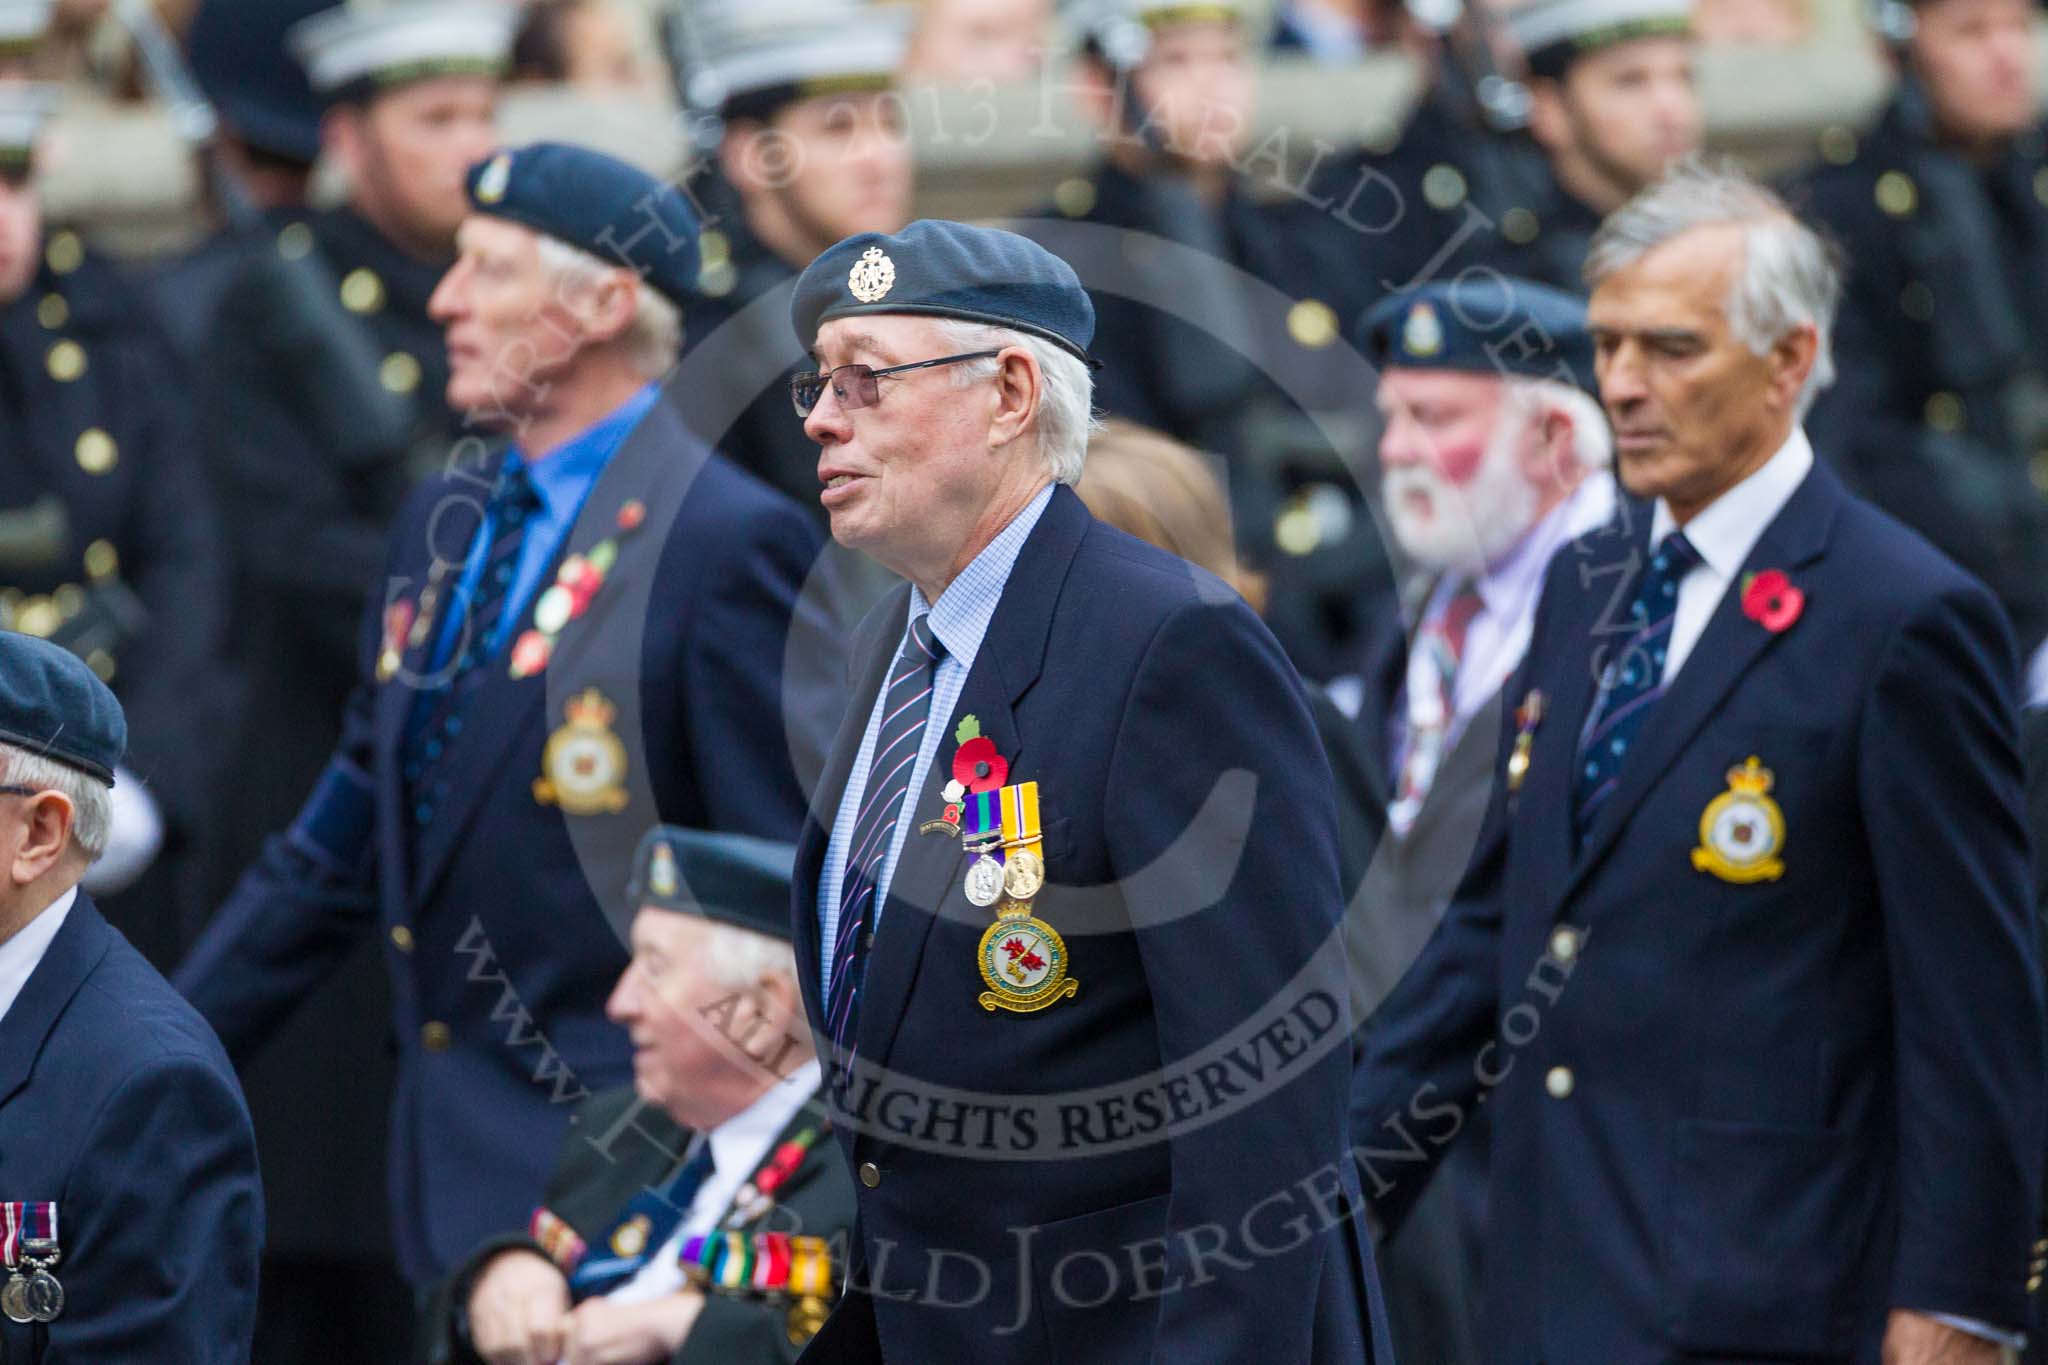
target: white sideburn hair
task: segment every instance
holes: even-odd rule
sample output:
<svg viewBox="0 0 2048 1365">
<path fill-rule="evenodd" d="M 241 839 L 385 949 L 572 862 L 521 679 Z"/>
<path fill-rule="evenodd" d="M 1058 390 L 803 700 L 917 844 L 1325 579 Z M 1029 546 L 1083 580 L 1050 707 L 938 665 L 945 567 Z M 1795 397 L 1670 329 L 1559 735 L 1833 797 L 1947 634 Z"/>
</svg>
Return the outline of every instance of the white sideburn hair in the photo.
<svg viewBox="0 0 2048 1365">
<path fill-rule="evenodd" d="M 1677 162 L 1666 175 L 1608 217 L 1593 236 L 1583 273 L 1589 289 L 1667 241 L 1700 227 L 1730 223 L 1744 228 L 1745 252 L 1725 305 L 1732 330 L 1753 353 L 1763 356 L 1792 329 L 1811 324 L 1818 334 L 1815 360 L 1797 402 L 1796 416 L 1803 418 L 1820 391 L 1833 382 L 1832 333 L 1842 289 L 1842 264 L 1839 253 L 1792 213 L 1780 196 L 1728 165 L 1710 166 L 1695 155 Z"/>
<path fill-rule="evenodd" d="M 635 282 L 635 317 L 623 336 L 636 368 L 647 379 L 659 379 L 675 365 L 683 338 L 681 310 L 642 278 Z M 552 280 L 551 292 L 565 301 L 595 287 L 604 276 L 621 267 L 546 234 L 537 234 L 540 262 Z"/>
<path fill-rule="evenodd" d="M 59 792 L 69 799 L 74 809 L 71 839 L 94 862 L 105 852 L 112 823 L 110 790 L 96 778 L 76 768 L 16 745 L 0 743 L 0 779 L 9 784 Z"/>
<path fill-rule="evenodd" d="M 1089 441 L 1101 424 L 1092 411 L 1093 378 L 1088 365 L 1064 347 L 1032 334 L 984 323 L 949 318 L 938 320 L 940 332 L 955 353 L 1018 347 L 1027 350 L 1037 360 L 1043 380 L 1039 410 L 1035 418 L 1040 452 L 1050 476 L 1056 483 L 1075 484 L 1082 475 Z M 991 358 L 954 366 L 955 385 L 963 386 L 995 375 L 998 361 Z"/>
</svg>

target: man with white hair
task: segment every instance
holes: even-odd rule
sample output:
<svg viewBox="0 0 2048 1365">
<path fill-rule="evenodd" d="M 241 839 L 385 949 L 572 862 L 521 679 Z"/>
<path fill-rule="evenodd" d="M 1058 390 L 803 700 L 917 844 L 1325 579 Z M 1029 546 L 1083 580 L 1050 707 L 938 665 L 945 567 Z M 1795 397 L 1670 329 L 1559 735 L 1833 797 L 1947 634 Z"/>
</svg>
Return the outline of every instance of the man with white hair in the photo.
<svg viewBox="0 0 2048 1365">
<path fill-rule="evenodd" d="M 1544 572 L 1561 547 L 1605 523 L 1615 506 L 1608 421 L 1591 393 L 1593 360 L 1583 301 L 1533 282 L 1475 273 L 1390 297 L 1367 314 L 1359 327 L 1359 348 L 1381 371 L 1376 400 L 1385 425 L 1379 443 L 1383 516 L 1411 567 L 1399 595 L 1389 592 L 1367 642 L 1361 674 L 1332 687 L 1333 697 L 1354 711 L 1365 771 L 1381 785 L 1349 799 L 1385 810 L 1385 832 L 1374 847 L 1346 849 L 1347 887 L 1356 886 L 1346 916 L 1355 1018 L 1366 1018 L 1407 970 L 1434 929 L 1471 858 L 1494 782 L 1503 686 L 1524 657 Z M 1486 1196 L 1484 1143 L 1469 1135 L 1425 1194 L 1425 1208 L 1385 1247 L 1381 1262 L 1399 1354 L 1444 1365 L 1476 1360 L 1477 1275 Z"/>
<path fill-rule="evenodd" d="M 1388 1361 L 1387 1340 L 1342 1119 L 1350 1060 L 1330 779 L 1297 675 L 1240 595 L 1212 575 L 1095 521 L 1074 491 L 1090 430 L 1092 307 L 1072 268 L 1032 241 L 1001 230 L 921 220 L 897 234 L 861 234 L 833 246 L 799 278 L 792 318 L 818 369 L 794 380 L 834 536 L 909 579 L 872 611 L 857 634 L 855 688 L 798 850 L 793 908 L 806 1003 L 824 1046 L 836 1137 L 858 1179 L 861 1218 L 847 1295 L 811 1348 L 816 1361 Z"/>
<path fill-rule="evenodd" d="M 1486 1315 L 1488 1360 L 1837 1359 L 1888 1365 L 1993 1361 L 2033 1320 L 2044 1117 L 2044 1030 L 2015 734 L 2017 660 L 2006 622 L 1988 591 L 1817 464 L 1799 422 L 1831 370 L 1828 341 L 1841 282 L 1832 253 L 1770 193 L 1735 173 L 1685 163 L 1604 222 L 1587 260 L 1596 373 L 1615 434 L 1622 515 L 1558 555 L 1540 594 L 1527 660 L 1508 689 L 1515 714 L 1480 850 L 1437 933 L 1367 1030 L 1353 1123 L 1377 1211 L 1398 1223 L 1425 1173 L 1481 1100 L 1494 1124 Z"/>
<path fill-rule="evenodd" d="M 829 1139 L 816 1058 L 789 941 L 790 844 L 659 826 L 640 844 L 629 889 L 632 959 L 609 998 L 608 1013 L 634 1043 L 633 1083 L 589 1098 L 580 1109 L 545 1198 L 521 1232 L 497 1236 L 478 1248 L 452 1278 L 439 1339 L 455 1365 L 787 1365 L 822 1324 L 840 1281 L 836 1266 L 856 1212 L 852 1182 Z"/>
<path fill-rule="evenodd" d="M 398 1077 L 390 1150 L 392 1210 L 401 1268 L 417 1286 L 434 1281 L 483 1237 L 527 1216 L 570 1116 L 566 1099 L 628 1078 L 630 1051 L 601 1011 L 626 955 L 593 887 L 620 885 L 639 834 L 656 815 L 690 826 L 792 840 L 804 813 L 797 770 L 815 770 L 833 699 L 784 697 L 785 663 L 794 658 L 837 684 L 830 630 L 798 603 L 819 542 L 804 513 L 702 445 L 658 396 L 679 344 L 679 304 L 697 275 L 696 220 L 679 192 L 610 157 L 563 144 L 505 150 L 472 168 L 458 259 L 430 303 L 447 336 L 450 402 L 511 441 L 501 452 L 475 442 L 415 495 L 395 525 L 339 747 L 297 819 L 246 874 L 179 974 L 179 983 L 244 1060 L 356 941 L 380 929 L 393 985 Z"/>
<path fill-rule="evenodd" d="M 205 1023 L 99 913 L 78 883 L 108 845 L 111 792 L 128 737 L 121 706 L 85 663 L 52 642 L 0 632 L 0 1274 L 0 1358 L 21 1362 L 91 1361 L 119 1365 L 182 1361 L 247 1365 L 254 1323 L 264 1211 L 250 1119 L 228 1060 Z"/>
</svg>

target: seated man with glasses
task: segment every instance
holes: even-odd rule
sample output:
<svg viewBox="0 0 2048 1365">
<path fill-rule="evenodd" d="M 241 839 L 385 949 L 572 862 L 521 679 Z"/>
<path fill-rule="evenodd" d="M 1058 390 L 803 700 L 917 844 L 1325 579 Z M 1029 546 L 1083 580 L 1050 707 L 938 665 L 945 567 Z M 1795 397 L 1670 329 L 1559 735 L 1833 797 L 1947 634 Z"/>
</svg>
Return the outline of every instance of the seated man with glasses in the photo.
<svg viewBox="0 0 2048 1365">
<path fill-rule="evenodd" d="M 794 901 L 798 959 L 839 1143 L 861 1186 L 860 1219 L 841 1303 L 812 1346 L 813 1359 L 1369 1362 L 1391 1360 L 1343 1124 L 1349 1060 L 1340 881 L 1327 768 L 1295 670 L 1243 599 L 1208 572 L 1095 521 L 1075 492 L 1090 435 L 1092 305 L 1070 266 L 1008 231 L 928 221 L 842 241 L 807 268 L 793 300 L 794 327 L 818 366 L 795 383 L 835 539 L 909 579 L 874 609 L 856 637 L 854 690 L 797 851 Z"/>
<path fill-rule="evenodd" d="M 228 1060 L 208 1026 L 101 915 L 77 885 L 107 845 L 111 788 L 128 742 L 121 704 L 83 661 L 49 641 L 0 632 L 0 1268 L 0 1358 L 11 1362 L 90 1361 L 103 1365 L 249 1361 L 263 1230 L 262 1198 L 251 1122 Z"/>
</svg>

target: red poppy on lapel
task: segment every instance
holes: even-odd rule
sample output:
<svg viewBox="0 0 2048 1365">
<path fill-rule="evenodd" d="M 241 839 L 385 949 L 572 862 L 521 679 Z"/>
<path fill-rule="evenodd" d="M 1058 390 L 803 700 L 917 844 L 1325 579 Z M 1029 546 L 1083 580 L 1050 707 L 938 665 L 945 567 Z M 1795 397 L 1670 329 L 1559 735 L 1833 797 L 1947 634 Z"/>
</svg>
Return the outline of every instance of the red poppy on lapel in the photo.
<svg viewBox="0 0 2048 1365">
<path fill-rule="evenodd" d="M 1773 633 L 1781 633 L 1795 623 L 1802 614 L 1805 600 L 1803 592 L 1793 584 L 1782 570 L 1768 569 L 1748 576 L 1743 586 L 1742 607 L 1745 615 Z"/>
</svg>

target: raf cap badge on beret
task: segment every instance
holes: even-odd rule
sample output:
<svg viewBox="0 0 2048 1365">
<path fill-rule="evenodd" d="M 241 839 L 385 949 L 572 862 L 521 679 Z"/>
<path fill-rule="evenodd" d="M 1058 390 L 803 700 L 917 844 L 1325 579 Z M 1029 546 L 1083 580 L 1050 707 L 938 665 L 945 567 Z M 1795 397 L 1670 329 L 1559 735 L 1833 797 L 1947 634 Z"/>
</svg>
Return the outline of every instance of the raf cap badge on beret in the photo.
<svg viewBox="0 0 2048 1365">
<path fill-rule="evenodd" d="M 895 281 L 895 267 L 893 261 L 878 247 L 869 247 L 849 271 L 848 288 L 855 298 L 864 303 L 878 302 L 886 297 Z"/>
<path fill-rule="evenodd" d="M 1403 330 L 1403 348 L 1411 356 L 1424 358 L 1436 355 L 1441 351 L 1444 339 L 1443 328 L 1434 308 L 1428 301 L 1416 303 L 1410 311 Z"/>
</svg>

